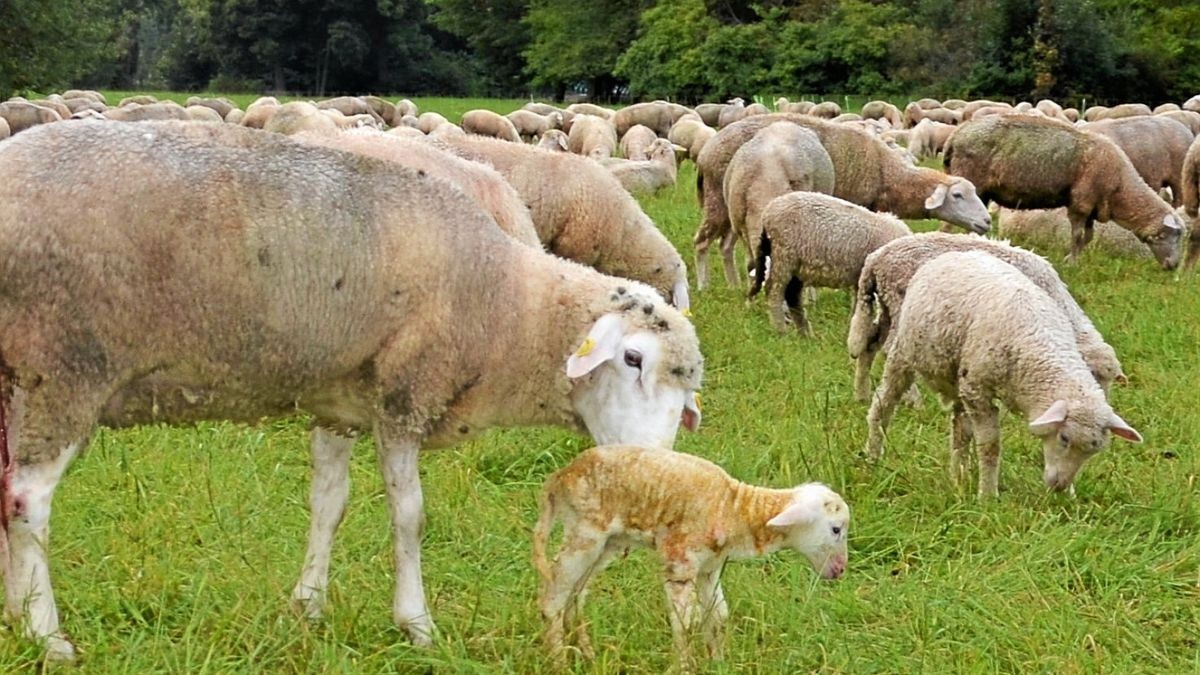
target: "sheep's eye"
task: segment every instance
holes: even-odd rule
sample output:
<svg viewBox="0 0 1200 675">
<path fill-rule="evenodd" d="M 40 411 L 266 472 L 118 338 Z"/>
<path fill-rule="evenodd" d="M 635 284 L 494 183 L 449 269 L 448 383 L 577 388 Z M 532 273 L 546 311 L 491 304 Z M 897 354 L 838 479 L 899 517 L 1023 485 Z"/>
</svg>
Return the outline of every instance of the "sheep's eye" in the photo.
<svg viewBox="0 0 1200 675">
<path fill-rule="evenodd" d="M 840 535 L 842 528 L 839 526 L 833 526 L 832 529 L 832 533 L 835 535 Z"/>
<path fill-rule="evenodd" d="M 641 353 L 635 350 L 626 350 L 624 356 L 624 361 L 627 366 L 640 369 L 642 365 L 643 358 Z"/>
<path fill-rule="evenodd" d="M 1059 438 L 1062 444 L 1067 445 L 1069 445 L 1069 439 L 1065 434 L 1061 434 L 1060 433 Z"/>
<path fill-rule="evenodd" d="M 960 193 L 955 193 L 954 196 L 955 199 L 959 199 L 959 200 L 963 199 L 963 195 Z"/>
</svg>

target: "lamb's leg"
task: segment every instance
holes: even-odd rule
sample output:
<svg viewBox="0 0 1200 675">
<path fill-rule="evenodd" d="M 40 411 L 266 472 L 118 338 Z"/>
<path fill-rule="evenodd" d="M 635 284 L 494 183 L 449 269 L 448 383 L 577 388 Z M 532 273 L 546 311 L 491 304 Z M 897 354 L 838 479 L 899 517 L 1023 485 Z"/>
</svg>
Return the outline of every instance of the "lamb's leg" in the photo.
<svg viewBox="0 0 1200 675">
<path fill-rule="evenodd" d="M 805 288 L 802 281 L 797 277 L 792 277 L 788 282 L 784 294 L 784 298 L 788 308 L 788 312 L 793 324 L 802 335 L 811 336 L 812 332 L 805 316 L 803 294 Z"/>
<path fill-rule="evenodd" d="M 780 280 L 782 275 L 777 268 L 774 273 L 766 277 L 766 300 L 771 321 L 777 331 L 785 333 L 789 330 L 788 321 L 784 312 L 785 301 L 784 296 L 786 281 Z"/>
<path fill-rule="evenodd" d="M 970 452 L 971 430 L 968 418 L 960 402 L 955 402 L 951 412 L 951 421 L 952 425 L 951 436 L 950 469 L 951 478 L 960 489 L 966 484 L 969 472 L 968 461 Z"/>
<path fill-rule="evenodd" d="M 735 251 L 738 238 L 730 227 L 724 234 L 721 244 L 721 252 L 726 280 L 731 289 L 740 287 L 741 280 L 741 276 L 735 264 Z"/>
<path fill-rule="evenodd" d="M 626 553 L 628 548 L 615 544 L 611 539 L 599 557 L 592 565 L 585 576 L 577 582 L 577 591 L 573 596 L 573 601 L 567 604 L 564 619 L 564 625 L 569 636 L 584 658 L 588 660 L 594 659 L 594 651 L 591 644 L 583 610 L 588 591 L 587 586 L 591 577 L 601 572 L 616 558 Z"/>
<path fill-rule="evenodd" d="M 722 659 L 724 651 L 724 626 L 728 616 L 728 609 L 720 582 L 720 567 L 716 567 L 701 572 L 697 579 L 697 587 L 700 603 L 701 621 L 709 658 Z"/>
<path fill-rule="evenodd" d="M 676 652 L 683 670 L 690 671 L 692 660 L 689 631 L 694 621 L 695 590 L 697 573 L 696 567 L 689 562 L 667 560 L 666 566 L 666 580 L 664 585 L 670 606 L 670 619 Z"/>
<path fill-rule="evenodd" d="M 998 498 L 998 474 L 1001 449 L 1000 442 L 1000 430 L 998 410 L 988 397 L 981 395 L 962 396 L 963 402 L 974 437 L 978 454 L 979 472 L 979 484 L 978 493 L 981 498 Z"/>
<path fill-rule="evenodd" d="M 396 580 L 393 604 L 393 618 L 396 624 L 405 630 L 413 644 L 419 646 L 431 646 L 434 627 L 425 599 L 421 574 L 420 540 L 424 525 L 423 500 L 418 470 L 419 442 L 416 438 L 400 433 L 384 423 L 376 423 L 375 428 L 377 451 L 388 497 L 394 536 L 393 548 L 396 571 Z"/>
<path fill-rule="evenodd" d="M 1193 268 L 1200 257 L 1200 219 L 1196 219 L 1191 225 L 1187 258 L 1184 265 L 1184 270 L 1189 270 Z"/>
<path fill-rule="evenodd" d="M 730 226 L 727 220 L 710 216 L 708 205 L 706 203 L 702 221 L 694 237 L 695 264 L 698 290 L 702 290 L 707 287 L 709 279 L 708 256 L 708 249 L 714 240 L 722 239 L 730 232 Z"/>
<path fill-rule="evenodd" d="M 544 586 L 538 603 L 545 625 L 544 641 L 555 662 L 560 666 L 565 666 L 565 639 L 568 629 L 574 630 L 578 626 L 567 624 L 569 611 L 576 602 L 576 596 L 583 591 L 590 575 L 605 552 L 605 537 L 599 533 L 580 529 L 566 533 L 563 545 L 551 566 L 551 578 Z"/>
<path fill-rule="evenodd" d="M 293 602 L 306 618 L 320 619 L 325 605 L 331 552 L 336 531 L 342 520 L 350 491 L 349 466 L 356 435 L 341 435 L 329 429 L 318 427 L 313 430 L 311 438 L 311 452 L 313 471 L 310 499 L 311 522 L 305 561 L 299 580 L 292 593 Z"/>
<path fill-rule="evenodd" d="M 870 370 L 875 354 L 875 350 L 868 346 L 855 360 L 854 388 L 855 394 L 855 399 L 860 402 L 865 402 L 869 400 L 871 395 L 871 383 Z"/>
<path fill-rule="evenodd" d="M 884 436 L 900 398 L 913 383 L 914 375 L 911 370 L 899 363 L 901 359 L 889 358 L 886 363 L 882 379 L 875 393 L 867 416 L 868 434 L 866 453 L 869 458 L 877 460 L 883 455 Z"/>
</svg>

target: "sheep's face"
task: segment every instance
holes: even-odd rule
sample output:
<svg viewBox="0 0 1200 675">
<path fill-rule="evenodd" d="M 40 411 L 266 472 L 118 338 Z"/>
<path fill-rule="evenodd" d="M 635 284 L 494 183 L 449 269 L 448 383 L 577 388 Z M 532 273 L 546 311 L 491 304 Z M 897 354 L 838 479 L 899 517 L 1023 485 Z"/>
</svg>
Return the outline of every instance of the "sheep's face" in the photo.
<svg viewBox="0 0 1200 675">
<path fill-rule="evenodd" d="M 1179 265 L 1181 257 L 1181 241 L 1184 230 L 1184 223 L 1174 212 L 1166 214 L 1163 218 L 1161 226 L 1144 240 L 1164 269 L 1173 270 Z"/>
<path fill-rule="evenodd" d="M 991 229 L 991 215 L 977 194 L 975 187 L 968 179 L 955 177 L 947 183 L 938 185 L 932 194 L 927 197 L 924 205 L 930 216 L 965 228 L 978 234 L 985 234 Z"/>
<path fill-rule="evenodd" d="M 647 288 L 632 293 L 622 288 L 623 305 L 616 311 L 601 316 L 567 362 L 567 374 L 574 382 L 571 398 L 574 409 L 597 444 L 627 444 L 672 448 L 680 423 L 693 432 L 701 422 L 697 393 L 703 364 L 694 330 L 677 311 L 668 307 Z"/>
<path fill-rule="evenodd" d="M 836 579 L 844 573 L 848 563 L 847 542 L 850 513 L 848 506 L 838 494 L 822 484 L 812 483 L 796 487 L 792 501 L 784 510 L 769 521 L 769 526 L 783 530 L 789 545 L 807 558 L 816 572 L 826 579 Z"/>
<path fill-rule="evenodd" d="M 1043 443 L 1044 465 L 1044 481 L 1048 489 L 1056 491 L 1070 490 L 1077 473 L 1087 461 L 1107 447 L 1111 434 L 1133 442 L 1142 441 L 1140 434 L 1117 415 L 1106 404 L 1098 405 L 1093 401 L 1069 403 L 1060 399 L 1029 425 L 1032 433 L 1041 437 Z"/>
</svg>

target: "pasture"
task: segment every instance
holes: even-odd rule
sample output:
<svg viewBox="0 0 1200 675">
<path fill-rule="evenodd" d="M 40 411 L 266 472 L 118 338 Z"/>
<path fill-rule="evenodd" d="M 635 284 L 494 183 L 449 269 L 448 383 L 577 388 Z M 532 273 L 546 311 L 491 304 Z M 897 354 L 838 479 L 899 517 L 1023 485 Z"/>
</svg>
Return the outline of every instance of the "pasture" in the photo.
<svg viewBox="0 0 1200 675">
<path fill-rule="evenodd" d="M 1166 273 L 1150 262 L 1113 259 L 1092 247 L 1075 268 L 1061 265 L 1063 250 L 1045 251 L 1122 361 L 1131 382 L 1113 389 L 1112 406 L 1147 438 L 1141 446 L 1116 441 L 1080 472 L 1076 498 L 1046 492 L 1039 444 L 1016 415 L 1005 415 L 1000 500 L 980 503 L 971 484 L 957 490 L 948 475 L 949 420 L 929 393 L 921 409 L 900 408 L 889 431 L 887 455 L 876 465 L 863 458 L 866 406 L 852 400 L 852 366 L 844 347 L 850 304 L 847 293 L 824 290 L 810 310 L 813 338 L 773 331 L 761 297 L 747 307 L 742 289 L 727 288 L 714 258 L 713 288 L 693 294 L 694 318 L 707 362 L 700 433 L 681 432 L 675 449 L 709 458 L 746 482 L 781 487 L 819 479 L 843 494 L 852 509 L 849 572 L 838 582 L 823 582 L 793 553 L 729 564 L 723 578 L 731 613 L 725 661 L 701 663 L 701 672 L 1200 672 L 1200 519 L 1195 484 L 1200 465 L 1193 439 L 1200 437 L 1200 273 Z M 309 624 L 287 604 L 301 564 L 308 516 L 307 418 L 250 427 L 222 424 L 98 432 L 87 454 L 75 461 L 55 496 L 51 558 L 64 629 L 80 648 L 82 672 L 541 672 L 546 670 L 529 544 L 542 479 L 591 443 L 584 437 L 546 428 L 501 431 L 421 459 L 428 521 L 422 551 L 427 594 L 441 634 L 432 651 L 412 649 L 391 622 L 391 528 L 370 438 L 356 446 L 351 501 L 335 547 L 328 617 Z M 654 556 L 638 551 L 594 580 L 587 608 L 597 658 L 577 671 L 662 673 L 673 663 L 665 601 Z M 698 217 L 694 167 L 685 163 L 676 188 L 642 200 L 643 207 L 689 261 Z M 41 650 L 9 631 L 0 643 L 0 673 L 34 668 Z M 482 103 L 504 113 L 521 102 L 416 99 L 419 106 L 451 117 Z"/>
</svg>

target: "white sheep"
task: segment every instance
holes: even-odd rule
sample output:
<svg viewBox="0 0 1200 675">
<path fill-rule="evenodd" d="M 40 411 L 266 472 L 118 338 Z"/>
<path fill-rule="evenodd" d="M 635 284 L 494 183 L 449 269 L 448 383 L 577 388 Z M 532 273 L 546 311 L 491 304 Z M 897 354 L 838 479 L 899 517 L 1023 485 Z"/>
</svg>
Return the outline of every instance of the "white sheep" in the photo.
<svg viewBox="0 0 1200 675">
<path fill-rule="evenodd" d="M 591 658 L 590 642 L 581 616 L 588 579 L 633 547 L 655 548 L 662 560 L 675 650 L 685 667 L 691 661 L 688 633 L 697 623 L 702 624 L 709 656 L 721 657 L 723 624 L 729 614 L 719 577 L 726 560 L 759 557 L 788 547 L 807 557 L 814 570 L 827 579 L 839 578 L 846 569 L 850 509 L 839 495 L 822 484 L 809 483 L 790 489 L 770 489 L 739 482 L 713 463 L 689 454 L 627 446 L 590 448 L 547 480 L 540 499 L 541 511 L 534 533 L 533 560 L 540 577 L 539 606 L 546 625 L 545 642 L 561 666 L 565 658 L 565 639 L 571 638 L 587 658 Z M 547 560 L 547 540 L 557 520 L 563 522 L 563 542 L 553 562 Z"/>
<path fill-rule="evenodd" d="M 917 160 L 931 158 L 941 154 L 947 140 L 957 127 L 953 125 L 936 122 L 930 119 L 923 119 L 909 131 L 908 142 L 908 149 Z"/>
<path fill-rule="evenodd" d="M 612 157 L 616 152 L 618 141 L 617 133 L 611 122 L 601 117 L 585 114 L 579 114 L 575 117 L 568 133 L 569 146 L 572 153 L 578 154 L 597 159 Z"/>
<path fill-rule="evenodd" d="M 100 424 L 115 427 L 212 419 L 257 420 L 305 411 L 315 415 L 313 520 L 303 573 L 293 595 L 309 615 L 319 615 L 327 583 L 330 547 L 346 503 L 353 432 L 373 430 L 393 521 L 396 573 L 393 618 L 419 646 L 429 644 L 433 626 L 421 584 L 419 542 L 423 519 L 417 459 L 421 448 L 450 446 L 494 426 L 556 425 L 588 432 L 599 442 L 671 446 L 678 427 L 699 424 L 695 397 L 703 361 L 692 325 L 645 285 L 602 275 L 505 237 L 480 208 L 447 182 L 380 160 L 294 142 L 288 138 L 232 125 L 117 123 L 43 125 L 5 141 L 0 156 L 0 275 L 6 298 L 0 305 L 0 339 L 4 360 L 0 406 L 8 431 L 0 482 L 7 612 L 57 658 L 72 658 L 75 649 L 60 630 L 46 551 L 51 496 L 68 465 Z M 78 200 L 85 198 L 93 226 L 77 227 Z"/>
<path fill-rule="evenodd" d="M 549 129 L 540 138 L 536 145 L 539 148 L 556 152 L 570 152 L 569 139 L 566 133 L 557 129 Z"/>
<path fill-rule="evenodd" d="M 511 121 L 522 140 L 529 142 L 536 141 L 545 135 L 548 131 L 562 128 L 563 117 L 559 111 L 553 111 L 544 115 L 529 110 L 521 109 L 509 113 L 506 117 Z"/>
<path fill-rule="evenodd" d="M 694 163 L 706 142 L 716 135 L 717 131 L 700 120 L 685 116 L 676 122 L 669 131 L 667 137 L 672 143 L 688 149 L 688 156 Z"/>
<path fill-rule="evenodd" d="M 640 123 L 629 128 L 620 140 L 619 147 L 622 157 L 627 160 L 642 161 L 649 159 L 649 147 L 658 137 L 654 130 Z"/>
<path fill-rule="evenodd" d="M 418 129 L 428 135 L 441 126 L 451 124 L 447 118 L 438 113 L 430 111 L 421 114 L 418 118 Z"/>
<path fill-rule="evenodd" d="M 1000 422 L 995 400 L 1029 418 L 1029 430 L 1043 442 L 1045 484 L 1052 490 L 1068 490 L 1083 463 L 1107 446 L 1110 433 L 1138 443 L 1142 437 L 1114 412 L 1079 351 L 1071 324 L 1057 303 L 1016 268 L 983 251 L 944 253 L 919 268 L 909 284 L 882 378 L 868 413 L 867 455 L 877 458 L 882 454 L 885 432 L 898 401 L 918 376 L 952 406 L 951 475 L 961 483 L 965 477 L 968 446 L 972 434 L 978 449 L 980 497 L 997 497 L 1000 450 Z"/>
<path fill-rule="evenodd" d="M 814 192 L 791 192 L 774 199 L 765 206 L 760 217 L 762 239 L 755 262 L 756 272 L 749 294 L 753 298 L 766 278 L 768 305 L 772 321 L 777 330 L 786 331 L 785 303 L 794 327 L 803 334 L 810 330 L 805 318 L 801 294 L 804 286 L 855 289 L 865 261 L 869 254 L 888 242 L 911 234 L 909 227 L 901 220 L 889 214 L 877 213 L 838 198 Z M 771 256 L 771 274 L 766 275 L 766 257 Z"/>
<path fill-rule="evenodd" d="M 608 158 L 601 162 L 618 180 L 629 193 L 636 196 L 651 194 L 665 188 L 674 187 L 677 177 L 677 162 L 676 153 L 682 150 L 666 139 L 657 138 L 649 144 L 645 160 L 637 161 L 624 159 Z"/>
<path fill-rule="evenodd" d="M 496 138 L 515 143 L 520 143 L 522 139 L 512 121 L 505 117 L 493 111 L 484 109 L 476 109 L 465 112 L 462 117 L 461 126 L 466 133 Z"/>
</svg>

